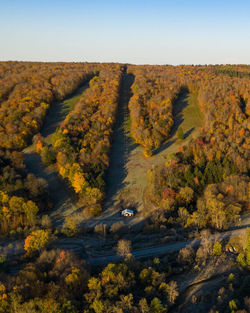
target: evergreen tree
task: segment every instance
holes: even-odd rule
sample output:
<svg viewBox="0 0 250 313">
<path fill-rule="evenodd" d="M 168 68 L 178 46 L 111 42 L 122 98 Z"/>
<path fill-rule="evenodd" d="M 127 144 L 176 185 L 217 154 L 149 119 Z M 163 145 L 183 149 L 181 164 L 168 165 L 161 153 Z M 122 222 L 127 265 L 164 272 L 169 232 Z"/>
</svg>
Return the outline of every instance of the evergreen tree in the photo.
<svg viewBox="0 0 250 313">
<path fill-rule="evenodd" d="M 180 127 L 178 129 L 177 135 L 178 139 L 183 140 L 184 140 L 184 134 L 183 129 L 184 128 Z"/>
</svg>

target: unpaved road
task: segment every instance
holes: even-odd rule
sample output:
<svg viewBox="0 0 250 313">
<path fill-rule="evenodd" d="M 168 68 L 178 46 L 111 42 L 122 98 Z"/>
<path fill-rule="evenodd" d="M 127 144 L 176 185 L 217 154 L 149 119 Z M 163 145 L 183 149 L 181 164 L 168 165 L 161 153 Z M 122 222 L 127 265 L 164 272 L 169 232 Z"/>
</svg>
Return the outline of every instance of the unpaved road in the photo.
<svg viewBox="0 0 250 313">
<path fill-rule="evenodd" d="M 188 245 L 192 245 L 194 247 L 198 247 L 200 243 L 200 239 L 197 239 L 197 240 L 181 242 L 150 248 L 140 250 L 132 251 L 132 256 L 137 259 L 141 259 L 151 257 L 155 257 L 160 256 L 181 250 L 183 248 Z M 113 255 L 88 259 L 89 262 L 93 265 L 107 264 L 112 262 L 116 262 L 122 259 L 117 254 L 113 254 Z M 233 235 L 233 236 L 237 236 L 241 234 L 241 233 L 245 231 L 245 227 L 244 227 L 240 229 L 236 229 L 224 232 L 219 234 L 209 236 L 211 240 L 226 239 Z"/>
<path fill-rule="evenodd" d="M 53 243 L 52 248 L 58 248 L 65 249 L 74 251 L 78 254 L 82 254 L 89 263 L 95 266 L 98 265 L 103 265 L 121 260 L 121 257 L 116 254 L 101 257 L 91 258 L 87 257 L 87 252 L 85 248 L 85 244 L 82 239 L 78 238 L 61 238 L 63 239 L 58 239 Z M 200 243 L 200 239 L 197 240 L 181 242 L 174 243 L 150 248 L 143 249 L 132 251 L 132 256 L 137 259 L 144 259 L 149 257 L 153 257 L 162 256 L 174 252 L 181 250 L 184 246 L 191 245 L 194 247 L 198 247 Z M 24 240 L 11 242 L 11 246 L 6 244 L 2 244 L 0 250 L 0 254 L 6 255 L 7 259 L 11 259 L 24 254 Z M 246 229 L 250 227 L 250 215 L 247 215 L 243 220 L 243 225 L 236 229 L 232 229 L 218 234 L 210 235 L 210 240 L 227 239 L 231 236 L 237 236 L 243 233 Z"/>
</svg>

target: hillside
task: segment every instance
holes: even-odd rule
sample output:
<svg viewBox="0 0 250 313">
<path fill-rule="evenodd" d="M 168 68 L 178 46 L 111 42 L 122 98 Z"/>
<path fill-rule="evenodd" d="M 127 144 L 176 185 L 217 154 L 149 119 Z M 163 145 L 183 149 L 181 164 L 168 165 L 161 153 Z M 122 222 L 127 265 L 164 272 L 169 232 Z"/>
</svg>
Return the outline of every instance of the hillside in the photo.
<svg viewBox="0 0 250 313">
<path fill-rule="evenodd" d="M 249 311 L 250 252 L 249 181 L 249 117 L 250 89 L 249 66 L 181 66 L 135 65 L 111 63 L 68 63 L 0 62 L 0 303 L 0 312 L 81 313 L 123 312 L 142 313 L 167 312 L 226 312 L 245 313 Z M 133 217 L 123 217 L 120 212 L 125 209 L 133 210 Z"/>
</svg>

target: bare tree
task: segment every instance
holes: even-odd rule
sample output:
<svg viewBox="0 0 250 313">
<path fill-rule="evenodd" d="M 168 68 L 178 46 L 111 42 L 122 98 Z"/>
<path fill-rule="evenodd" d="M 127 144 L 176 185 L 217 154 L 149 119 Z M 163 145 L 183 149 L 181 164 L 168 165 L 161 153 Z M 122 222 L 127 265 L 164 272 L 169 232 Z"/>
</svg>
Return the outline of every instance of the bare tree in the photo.
<svg viewBox="0 0 250 313">
<path fill-rule="evenodd" d="M 192 264 L 194 260 L 195 253 L 194 250 L 191 245 L 189 245 L 181 249 L 178 255 L 178 262 L 182 264 Z"/>
<path fill-rule="evenodd" d="M 201 245 L 203 249 L 207 256 L 208 255 L 212 253 L 212 246 L 211 235 L 210 231 L 205 229 L 206 230 L 201 231 Z"/>
<path fill-rule="evenodd" d="M 123 257 L 128 257 L 131 253 L 131 241 L 125 240 L 120 240 L 118 241 L 117 250 L 117 254 Z"/>
<path fill-rule="evenodd" d="M 168 285 L 167 291 L 168 293 L 168 298 L 169 302 L 173 304 L 173 302 L 174 304 L 176 299 L 179 295 L 179 294 L 176 281 L 170 281 Z"/>
<path fill-rule="evenodd" d="M 95 226 L 94 231 L 96 233 L 105 238 L 107 233 L 107 225 L 105 224 L 99 224 Z"/>
<path fill-rule="evenodd" d="M 45 216 L 42 216 L 41 225 L 45 228 L 51 228 L 52 226 L 51 218 L 47 215 L 43 215 Z"/>
</svg>

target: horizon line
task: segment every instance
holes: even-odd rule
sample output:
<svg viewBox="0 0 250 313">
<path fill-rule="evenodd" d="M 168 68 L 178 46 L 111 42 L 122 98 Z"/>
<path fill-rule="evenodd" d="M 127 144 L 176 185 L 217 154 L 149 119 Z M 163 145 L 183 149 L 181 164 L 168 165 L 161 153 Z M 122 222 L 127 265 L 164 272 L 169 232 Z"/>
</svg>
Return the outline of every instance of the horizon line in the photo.
<svg viewBox="0 0 250 313">
<path fill-rule="evenodd" d="M 180 63 L 176 64 L 164 63 L 132 63 L 128 62 L 110 61 L 60 61 L 52 61 L 24 60 L 12 59 L 14 60 L 9 59 L 5 59 L 5 60 L 0 59 L 0 62 L 19 62 L 40 63 L 97 63 L 102 64 L 100 63 L 109 64 L 126 64 L 131 65 L 146 66 L 209 66 L 230 65 L 245 65 L 249 66 L 250 64 L 250 63 Z"/>
</svg>

